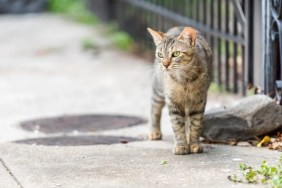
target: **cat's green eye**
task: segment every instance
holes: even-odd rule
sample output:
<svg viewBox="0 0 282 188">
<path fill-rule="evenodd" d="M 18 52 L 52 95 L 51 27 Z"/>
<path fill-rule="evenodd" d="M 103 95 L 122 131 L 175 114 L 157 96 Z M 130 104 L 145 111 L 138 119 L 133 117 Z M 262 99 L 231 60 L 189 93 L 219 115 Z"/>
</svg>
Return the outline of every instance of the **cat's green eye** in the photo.
<svg viewBox="0 0 282 188">
<path fill-rule="evenodd" d="M 157 54 L 159 58 L 163 58 L 163 53 L 159 52 Z"/>
<path fill-rule="evenodd" d="M 180 51 L 176 51 L 172 53 L 172 57 L 178 57 L 180 55 Z"/>
</svg>

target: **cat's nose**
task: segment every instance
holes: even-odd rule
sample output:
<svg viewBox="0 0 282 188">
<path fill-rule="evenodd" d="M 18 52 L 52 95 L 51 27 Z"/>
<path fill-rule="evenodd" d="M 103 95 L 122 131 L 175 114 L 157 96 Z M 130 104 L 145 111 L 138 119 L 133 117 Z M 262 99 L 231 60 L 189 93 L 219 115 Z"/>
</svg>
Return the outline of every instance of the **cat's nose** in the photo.
<svg viewBox="0 0 282 188">
<path fill-rule="evenodd" d="M 166 58 L 163 62 L 163 66 L 166 68 L 168 68 L 169 64 L 170 66 L 170 61 L 167 59 Z"/>
</svg>

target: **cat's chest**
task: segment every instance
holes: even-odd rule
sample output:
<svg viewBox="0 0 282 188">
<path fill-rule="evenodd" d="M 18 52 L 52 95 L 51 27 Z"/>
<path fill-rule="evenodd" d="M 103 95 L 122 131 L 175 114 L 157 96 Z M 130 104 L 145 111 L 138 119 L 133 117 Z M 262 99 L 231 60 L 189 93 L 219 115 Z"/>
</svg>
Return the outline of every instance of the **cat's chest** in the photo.
<svg viewBox="0 0 282 188">
<path fill-rule="evenodd" d="M 167 96 L 175 102 L 180 103 L 189 103 L 195 100 L 201 96 L 201 91 L 200 87 L 197 83 L 191 84 L 193 83 L 184 84 L 180 84 L 171 79 L 167 79 L 165 85 L 165 89 Z"/>
</svg>

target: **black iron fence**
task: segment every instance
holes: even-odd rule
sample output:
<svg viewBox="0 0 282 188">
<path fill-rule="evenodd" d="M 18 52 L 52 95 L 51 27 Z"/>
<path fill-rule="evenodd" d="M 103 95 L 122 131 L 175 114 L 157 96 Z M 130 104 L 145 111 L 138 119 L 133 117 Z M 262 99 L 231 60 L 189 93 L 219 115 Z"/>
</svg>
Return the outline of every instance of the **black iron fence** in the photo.
<svg viewBox="0 0 282 188">
<path fill-rule="evenodd" d="M 263 75 L 265 75 L 263 67 L 262 48 L 262 19 L 263 1 L 253 0 L 87 0 L 88 5 L 94 13 L 105 21 L 114 20 L 118 22 L 119 27 L 129 33 L 143 49 L 153 48 L 152 43 L 146 29 L 148 27 L 161 31 L 165 31 L 171 27 L 181 25 L 194 27 L 201 32 L 210 44 L 213 50 L 214 58 L 214 76 L 213 80 L 221 86 L 222 90 L 238 93 L 246 94 L 248 88 L 256 86 L 263 88 Z"/>
<path fill-rule="evenodd" d="M 269 42 L 269 47 L 268 45 L 269 51 L 268 50 L 269 54 L 268 59 L 266 59 L 265 66 L 266 71 L 265 72 L 265 81 L 266 85 L 265 89 L 267 93 L 268 93 L 272 96 L 277 98 L 278 101 L 280 101 L 280 105 L 282 105 L 282 57 L 281 59 L 282 51 L 282 1 L 276 0 L 272 0 L 270 5 L 269 6 L 270 13 L 269 26 L 269 36 L 271 37 L 266 37 L 271 39 L 266 42 Z"/>
<path fill-rule="evenodd" d="M 5 13 L 13 14 L 28 13 L 41 12 L 45 10 L 46 10 L 47 0 L 0 0 L 0 14 Z"/>
</svg>

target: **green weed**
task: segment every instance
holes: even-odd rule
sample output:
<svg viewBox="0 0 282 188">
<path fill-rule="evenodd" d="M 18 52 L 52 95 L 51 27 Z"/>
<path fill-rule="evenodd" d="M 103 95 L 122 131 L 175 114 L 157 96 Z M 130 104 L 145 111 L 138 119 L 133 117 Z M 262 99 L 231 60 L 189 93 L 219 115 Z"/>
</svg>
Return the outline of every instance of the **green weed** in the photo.
<svg viewBox="0 0 282 188">
<path fill-rule="evenodd" d="M 118 32 L 114 32 L 112 36 L 113 42 L 116 47 L 120 49 L 128 51 L 132 50 L 133 44 L 133 40 L 130 36 L 130 35 L 125 32 L 119 31 Z"/>
<path fill-rule="evenodd" d="M 213 81 L 210 85 L 209 90 L 213 92 L 219 93 L 223 91 L 223 87 L 218 84 L 214 82 Z"/>
<path fill-rule="evenodd" d="M 272 188 L 281 188 L 282 186 L 282 155 L 279 160 L 279 164 L 275 166 L 271 166 L 267 164 L 266 160 L 263 161 L 258 169 L 255 169 L 251 166 L 244 164 L 243 163 L 239 165 L 239 170 L 243 173 L 239 176 L 234 174 L 229 176 L 228 175 L 228 179 L 234 182 L 238 183 L 253 183 L 257 184 L 259 183 L 266 184 L 270 184 Z"/>
<path fill-rule="evenodd" d="M 81 40 L 81 45 L 83 50 L 87 51 L 91 50 L 89 51 L 93 50 L 94 51 L 98 49 L 98 47 L 95 43 L 91 38 L 85 38 Z"/>
<path fill-rule="evenodd" d="M 48 7 L 49 11 L 57 13 L 62 13 L 68 16 L 81 23 L 87 24 L 92 25 L 90 24 L 95 24 L 97 21 L 96 17 L 86 8 L 84 3 L 80 0 L 49 0 L 48 3 Z"/>
</svg>

